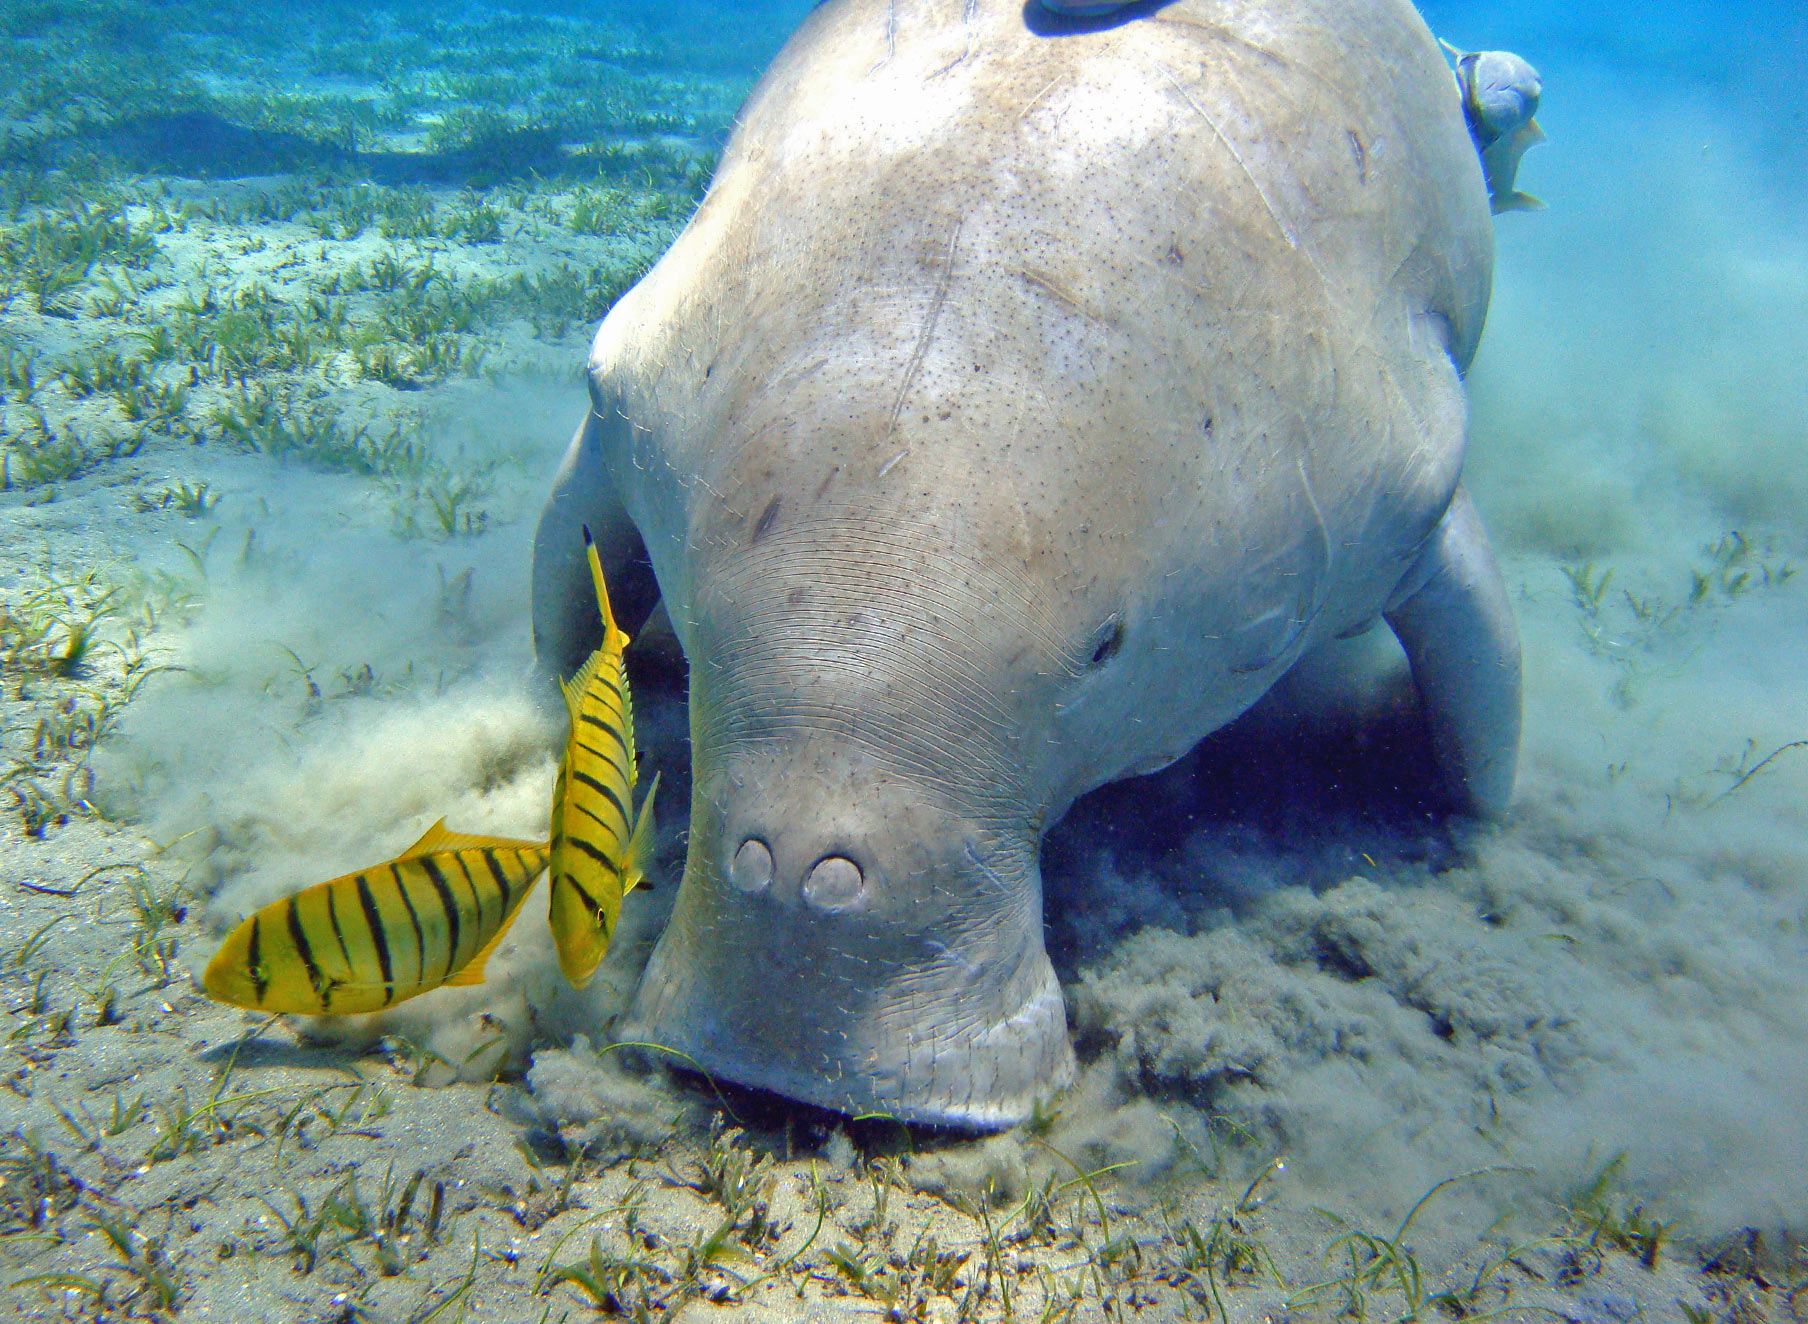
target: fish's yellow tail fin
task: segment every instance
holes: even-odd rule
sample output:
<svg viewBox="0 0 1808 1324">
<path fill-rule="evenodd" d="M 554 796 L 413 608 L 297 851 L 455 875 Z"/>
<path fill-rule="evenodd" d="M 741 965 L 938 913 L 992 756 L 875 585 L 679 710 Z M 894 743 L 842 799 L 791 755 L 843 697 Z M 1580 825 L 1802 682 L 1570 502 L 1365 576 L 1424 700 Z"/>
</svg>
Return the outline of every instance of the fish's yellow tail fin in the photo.
<svg viewBox="0 0 1808 1324">
<path fill-rule="evenodd" d="M 619 627 L 614 616 L 598 554 L 590 531 L 586 524 L 582 528 L 586 554 L 605 631 L 603 650 L 621 652 L 632 641 Z"/>
<path fill-rule="evenodd" d="M 1525 192 L 1517 190 L 1491 199 L 1491 209 L 1494 214 L 1501 214 L 1517 211 L 1539 211 L 1547 209 L 1547 204 L 1538 198 Z"/>
</svg>

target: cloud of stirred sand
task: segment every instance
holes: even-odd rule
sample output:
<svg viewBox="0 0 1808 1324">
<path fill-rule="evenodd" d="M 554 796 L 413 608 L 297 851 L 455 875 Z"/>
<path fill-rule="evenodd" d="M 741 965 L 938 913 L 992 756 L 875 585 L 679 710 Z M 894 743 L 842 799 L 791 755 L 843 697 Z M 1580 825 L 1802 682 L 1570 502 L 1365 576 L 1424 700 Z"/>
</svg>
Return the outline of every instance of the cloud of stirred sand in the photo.
<svg viewBox="0 0 1808 1324">
<path fill-rule="evenodd" d="M 1775 172 L 1746 124 L 1686 81 L 1521 44 L 1546 73 L 1548 146 L 1528 157 L 1521 183 L 1551 201 L 1548 213 L 1502 218 L 1494 311 L 1472 382 L 1474 446 L 1467 476 L 1505 562 L 1526 645 L 1527 707 L 1519 805 L 1506 826 L 1428 843 L 1404 817 L 1379 830 L 1359 813 L 1288 813 L 1244 799 L 1216 812 L 1164 864 L 1127 849 L 1088 856 L 1071 904 L 1155 922 L 1114 945 L 1078 926 L 1074 1022 L 1095 1055 L 1093 1089 L 1133 1112 L 1152 1096 L 1201 1149 L 1213 1138 L 1247 1133 L 1286 1156 L 1299 1188 L 1342 1208 L 1400 1212 L 1440 1177 L 1488 1164 L 1527 1165 L 1539 1175 L 1520 1190 L 1559 1195 L 1624 1152 L 1620 1180 L 1698 1235 L 1744 1225 L 1805 1231 L 1799 1193 L 1808 1188 L 1808 1016 L 1808 749 L 1786 750 L 1749 781 L 1740 779 L 1770 753 L 1808 736 L 1808 583 L 1792 571 L 1808 564 L 1808 387 L 1797 367 L 1807 350 L 1808 241 L 1795 223 L 1805 181 Z M 1209 752 L 1250 772 L 1263 756 L 1298 756 L 1272 729 L 1302 718 L 1279 701 Z"/>
<path fill-rule="evenodd" d="M 1623 1180 L 1701 1234 L 1744 1224 L 1803 1227 L 1799 1191 L 1808 1190 L 1808 1005 L 1808 750 L 1789 752 L 1741 784 L 1766 753 L 1808 735 L 1808 579 L 1784 571 L 1808 563 L 1808 393 L 1798 366 L 1808 352 L 1808 244 L 1788 225 L 1791 188 L 1741 148 L 1745 127 L 1699 94 L 1520 41 L 1547 74 L 1550 145 L 1528 158 L 1521 184 L 1548 197 L 1549 213 L 1502 218 L 1494 314 L 1477 370 L 1471 485 L 1502 553 L 1525 637 L 1528 692 L 1520 805 L 1502 828 L 1452 832 L 1348 785 L 1303 799 L 1271 763 L 1311 765 L 1335 744 L 1345 781 L 1411 779 L 1412 740 L 1374 742 L 1363 723 L 1311 716 L 1321 699 L 1277 700 L 1193 767 L 1136 793 L 1168 796 L 1178 827 L 1157 843 L 1135 837 L 1127 800 L 1084 803 L 1048 852 L 1051 934 L 1086 1072 L 1051 1136 L 1074 1157 L 1142 1159 L 1144 1176 L 1284 1154 L 1300 1197 L 1396 1218 L 1432 1182 L 1472 1167 L 1523 1164 L 1535 1179 L 1472 1188 L 1474 1198 L 1559 1192 L 1624 1151 Z M 497 418 L 539 414 L 538 445 L 507 453 L 491 532 L 448 542 L 398 539 L 369 484 L 297 471 L 229 467 L 201 615 L 174 640 L 183 668 L 135 707 L 111 780 L 165 840 L 184 833 L 222 925 L 288 890 L 395 853 L 442 814 L 459 830 L 542 836 L 561 727 L 532 691 L 524 589 L 533 509 L 578 398 L 500 402 Z M 627 940 L 593 993 L 580 998 L 558 984 L 536 898 L 481 989 L 435 994 L 378 1024 L 430 1040 L 454 1061 L 602 1028 L 631 984 L 649 934 Z M 617 1098 L 586 1052 L 546 1049 L 530 1080 L 565 1122 L 606 1113 Z M 1009 1140 L 923 1161 L 951 1184 L 1022 1172 Z M 1368 693 L 1376 715 L 1396 717 L 1398 692 L 1381 680 Z M 636 921 L 653 924 L 671 886 Z"/>
<path fill-rule="evenodd" d="M 174 669 L 146 688 L 105 764 L 103 789 L 192 865 L 190 882 L 209 895 L 208 914 L 222 928 L 283 894 L 397 854 L 442 816 L 454 830 L 544 841 L 563 720 L 534 681 L 525 587 L 537 502 L 583 399 L 580 386 L 484 389 L 427 429 L 427 438 L 452 472 L 486 475 L 474 508 L 486 511 L 488 532 L 456 538 L 403 536 L 424 510 L 410 487 L 253 461 L 222 460 L 209 474 L 221 504 L 172 554 L 148 557 L 150 574 L 199 596 L 191 623 L 161 637 Z M 528 1004 L 564 1005 L 539 896 L 534 896 L 479 989 L 446 991 L 380 1018 L 315 1026 L 321 1034 L 404 1033 L 458 1063 L 486 1044 L 466 1075 L 494 1069 L 498 1053 L 518 1053 L 533 1030 Z"/>
</svg>

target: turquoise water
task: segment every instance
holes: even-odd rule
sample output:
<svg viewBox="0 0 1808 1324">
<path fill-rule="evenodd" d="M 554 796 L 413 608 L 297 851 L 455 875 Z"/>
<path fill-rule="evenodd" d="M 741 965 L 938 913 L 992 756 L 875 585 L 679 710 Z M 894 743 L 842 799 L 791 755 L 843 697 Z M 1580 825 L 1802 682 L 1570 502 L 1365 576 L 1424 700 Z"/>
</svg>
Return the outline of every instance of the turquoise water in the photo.
<svg viewBox="0 0 1808 1324">
<path fill-rule="evenodd" d="M 1043 844 L 1047 940 L 1079 1059 L 1079 1081 L 1045 1124 L 986 1142 L 858 1124 L 600 1055 L 672 906 L 685 861 L 689 766 L 682 662 L 654 628 L 634 664 L 642 746 L 664 777 L 655 889 L 635 896 L 602 980 L 581 994 L 559 981 L 543 925 L 511 933 L 484 987 L 435 993 L 373 1022 L 270 1025 L 205 1003 L 190 982 L 229 925 L 280 895 L 393 854 L 441 815 L 461 830 L 540 837 L 564 731 L 535 674 L 528 597 L 534 524 L 584 400 L 581 369 L 594 326 L 678 235 L 706 189 L 746 93 L 810 5 L 306 6 L 255 17 L 194 3 L 0 6 L 0 438 L 0 707 L 7 1008 L 5 1277 L 76 1273 L 111 1285 L 19 1288 L 21 1312 L 160 1301 L 151 1235 L 173 1259 L 172 1309 L 226 1319 L 247 1292 L 271 1309 L 418 1319 L 470 1272 L 480 1318 L 584 1317 L 586 1293 L 533 1272 L 579 1258 L 593 1230 L 553 1200 L 566 1174 L 599 1216 L 663 1159 L 700 1183 L 652 1182 L 663 1285 L 629 1284 L 661 1310 L 767 1275 L 808 1285 L 750 1293 L 766 1309 L 832 1319 L 879 1289 L 822 1254 L 884 1223 L 865 1160 L 886 1157 L 945 1245 L 981 1246 L 986 1199 L 1003 1215 L 1055 1174 L 1109 1169 L 1147 1263 L 1100 1266 L 1106 1211 L 1077 1235 L 1096 1285 L 1141 1283 L 1171 1318 L 1186 1294 L 1156 1272 L 1184 1258 L 1179 1217 L 1206 1227 L 1278 1158 L 1267 1237 L 1285 1288 L 1221 1260 L 1237 1314 L 1334 1308 L 1319 1255 L 1342 1224 L 1389 1232 L 1435 1182 L 1474 1170 L 1418 1229 L 1425 1257 L 1480 1273 L 1494 1218 L 1529 1237 L 1599 1219 L 1612 1263 L 1536 1261 L 1582 1319 L 1781 1299 L 1690 1274 L 1733 1242 L 1765 1259 L 1777 1291 L 1799 1280 L 1808 1168 L 1808 653 L 1808 318 L 1808 115 L 1796 94 L 1808 21 L 1794 6 L 1425 5 L 1431 30 L 1461 49 L 1512 49 L 1539 68 L 1547 143 L 1526 154 L 1517 182 L 1547 208 L 1498 216 L 1489 323 L 1470 374 L 1467 484 L 1494 543 L 1525 649 L 1525 727 L 1513 810 L 1485 827 L 1428 808 L 1425 741 L 1397 651 L 1374 636 L 1341 654 L 1339 685 L 1297 676 L 1174 768 L 1085 796 Z M 411 1241 L 399 1276 L 354 1216 L 332 1223 L 317 1271 L 292 1234 L 354 1175 L 391 1202 L 414 1170 L 452 1189 L 459 1237 Z M 712 1115 L 723 1111 L 775 1165 L 761 1190 L 788 1228 L 764 1239 L 708 1179 Z M 683 1273 L 677 1253 L 729 1214 L 741 1247 L 722 1273 Z M 816 1169 L 847 1185 L 828 1234 L 806 1251 Z M 232 1122 L 175 1127 L 180 1091 L 201 1102 L 218 1082 Z M 160 1211 L 115 1255 L 95 1218 Z M 1053 1233 L 1018 1248 L 1052 1273 L 1078 1264 Z M 1670 1228 L 1657 1269 L 1642 1267 L 1654 1222 Z"/>
</svg>

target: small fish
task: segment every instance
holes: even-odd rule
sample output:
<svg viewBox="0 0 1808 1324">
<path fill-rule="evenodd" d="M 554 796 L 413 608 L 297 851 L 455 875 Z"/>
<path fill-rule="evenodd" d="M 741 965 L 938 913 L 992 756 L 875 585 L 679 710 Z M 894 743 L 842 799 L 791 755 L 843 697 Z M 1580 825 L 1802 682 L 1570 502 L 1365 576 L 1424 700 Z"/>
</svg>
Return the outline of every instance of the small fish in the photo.
<svg viewBox="0 0 1808 1324">
<path fill-rule="evenodd" d="M 1541 210 L 1545 204 L 1531 195 L 1516 190 L 1515 181 L 1520 161 L 1527 150 L 1548 140 L 1535 119 L 1542 93 L 1542 81 L 1536 70 L 1518 55 L 1504 51 L 1464 52 L 1447 42 L 1440 42 L 1455 60 L 1455 76 L 1470 134 L 1481 158 L 1492 211 Z"/>
<path fill-rule="evenodd" d="M 551 876 L 549 920 L 563 975 L 579 989 L 589 983 L 609 946 L 627 893 L 644 879 L 642 865 L 652 836 L 652 809 L 657 777 L 635 816 L 630 814 L 637 777 L 632 703 L 622 657 L 629 640 L 614 619 L 596 548 L 587 526 L 583 536 L 604 627 L 604 641 L 562 688 L 571 718 L 571 733 L 555 789 L 551 823 Z"/>
<path fill-rule="evenodd" d="M 316 1015 L 340 1015 L 378 1011 L 445 985 L 482 984 L 485 965 L 550 856 L 547 844 L 450 833 L 441 820 L 403 854 L 389 861 L 305 889 L 262 908 L 233 930 L 205 969 L 203 988 L 216 1001 L 260 1011 Z"/>
</svg>

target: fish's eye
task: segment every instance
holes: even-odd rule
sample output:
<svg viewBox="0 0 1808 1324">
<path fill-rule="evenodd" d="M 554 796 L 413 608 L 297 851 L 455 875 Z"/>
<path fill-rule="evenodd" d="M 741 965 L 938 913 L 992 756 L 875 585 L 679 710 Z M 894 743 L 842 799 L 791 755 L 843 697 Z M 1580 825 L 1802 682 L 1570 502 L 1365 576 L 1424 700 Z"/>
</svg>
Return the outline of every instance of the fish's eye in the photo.
<svg viewBox="0 0 1808 1324">
<path fill-rule="evenodd" d="M 1115 656 L 1121 649 L 1124 633 L 1124 626 L 1120 615 L 1115 613 L 1104 621 L 1095 635 L 1094 644 L 1088 663 L 1091 668 L 1101 667 Z"/>
</svg>

